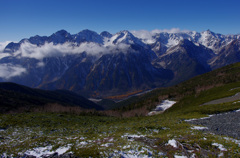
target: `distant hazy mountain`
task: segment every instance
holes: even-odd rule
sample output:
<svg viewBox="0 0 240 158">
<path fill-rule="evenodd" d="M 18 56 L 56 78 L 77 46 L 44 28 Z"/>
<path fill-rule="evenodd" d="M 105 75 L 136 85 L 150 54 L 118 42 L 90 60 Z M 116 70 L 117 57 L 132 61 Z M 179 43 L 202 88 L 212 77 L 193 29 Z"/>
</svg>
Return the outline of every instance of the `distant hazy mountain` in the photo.
<svg viewBox="0 0 240 158">
<path fill-rule="evenodd" d="M 100 34 L 89 30 L 85 30 L 73 35 L 64 30 L 61 30 L 49 36 L 36 36 L 21 40 L 19 43 L 9 43 L 0 54 L 0 81 L 10 81 L 32 87 L 38 87 L 46 89 L 64 89 L 73 91 L 86 96 L 105 96 L 121 94 L 128 92 L 150 89 L 157 87 L 173 85 L 197 75 L 201 74 L 226 65 L 240 61 L 239 48 L 240 35 L 225 35 L 217 34 L 208 30 L 200 33 L 193 31 L 189 31 L 174 33 L 163 32 L 145 35 L 140 32 L 121 31 L 115 34 L 105 31 Z"/>
</svg>

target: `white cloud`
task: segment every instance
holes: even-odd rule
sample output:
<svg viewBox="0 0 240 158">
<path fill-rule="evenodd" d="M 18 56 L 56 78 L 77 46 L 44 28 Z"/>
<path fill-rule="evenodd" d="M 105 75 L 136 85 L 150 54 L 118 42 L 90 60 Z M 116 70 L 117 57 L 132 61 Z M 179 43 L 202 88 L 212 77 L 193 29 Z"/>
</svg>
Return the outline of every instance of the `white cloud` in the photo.
<svg viewBox="0 0 240 158">
<path fill-rule="evenodd" d="M 169 33 L 177 33 L 186 32 L 190 32 L 187 30 L 181 30 L 178 28 L 174 28 L 170 29 L 162 29 L 164 30 L 158 29 L 152 30 L 151 32 L 155 34 L 158 33 L 166 32 Z"/>
<path fill-rule="evenodd" d="M 130 32 L 136 37 L 141 39 L 146 43 L 150 44 L 155 42 L 154 38 L 152 37 L 159 33 L 164 33 L 162 32 L 170 33 L 174 33 L 189 32 L 188 30 L 181 30 L 178 28 L 173 28 L 171 29 L 166 29 L 160 30 L 162 29 L 156 29 L 151 31 L 143 30 L 134 30 Z"/>
<path fill-rule="evenodd" d="M 21 57 L 25 57 L 34 58 L 40 60 L 41 60 L 46 57 L 64 56 L 65 55 L 72 54 L 76 54 L 80 53 L 85 52 L 91 55 L 98 55 L 123 51 L 127 50 L 130 46 L 125 44 L 111 45 L 107 47 L 102 46 L 98 44 L 92 42 L 88 43 L 83 43 L 78 46 L 76 44 L 72 43 L 67 43 L 55 45 L 52 43 L 46 43 L 40 47 L 36 45 L 27 42 L 21 44 L 20 49 L 14 53 L 14 56 Z M 42 66 L 41 62 L 40 65 L 38 66 Z"/>
<path fill-rule="evenodd" d="M 0 59 L 4 58 L 5 57 L 10 56 L 10 54 L 8 53 L 3 53 L 3 51 L 5 48 L 11 41 L 8 41 L 4 42 L 0 42 Z"/>
<path fill-rule="evenodd" d="M 24 69 L 21 65 L 5 64 L 0 64 L 0 77 L 5 79 L 9 79 L 9 78 L 22 75 L 22 74 L 27 72 L 25 68 Z"/>
<path fill-rule="evenodd" d="M 3 57 L 12 56 L 8 53 L 4 53 L 0 52 L 0 59 L 5 58 Z"/>
<path fill-rule="evenodd" d="M 0 51 L 1 53 L 4 49 L 11 41 L 7 41 L 3 42 L 0 42 Z"/>
<path fill-rule="evenodd" d="M 98 55 L 100 53 L 108 53 L 108 49 L 107 48 L 95 43 L 89 42 L 91 43 L 82 43 L 79 47 L 75 47 L 74 46 L 73 53 L 78 53 L 85 52 L 92 55 Z"/>
<path fill-rule="evenodd" d="M 118 43 L 120 44 L 112 45 L 108 46 L 105 54 L 108 53 L 116 53 L 123 52 L 123 53 L 130 49 L 130 45 L 122 43 Z"/>
<path fill-rule="evenodd" d="M 44 67 L 45 65 L 46 64 L 42 61 L 41 61 L 37 63 L 37 67 Z"/>
<path fill-rule="evenodd" d="M 88 53 L 93 54 L 98 53 L 105 50 L 104 49 L 104 48 L 94 43 L 84 43 L 79 46 L 77 46 L 71 43 L 67 43 L 55 45 L 52 43 L 46 43 L 43 45 L 39 47 L 39 46 L 32 44 L 28 42 L 24 42 L 26 43 L 21 44 L 20 49 L 14 53 L 15 56 L 26 57 L 38 59 L 40 60 L 46 57 L 61 56 L 69 54 L 72 54 L 81 53 L 85 51 Z"/>
<path fill-rule="evenodd" d="M 149 43 L 150 44 L 155 42 L 154 38 L 152 37 L 156 34 L 150 31 L 144 30 L 137 30 L 139 31 L 134 30 L 130 32 L 136 37 L 142 39 L 145 43 Z"/>
</svg>

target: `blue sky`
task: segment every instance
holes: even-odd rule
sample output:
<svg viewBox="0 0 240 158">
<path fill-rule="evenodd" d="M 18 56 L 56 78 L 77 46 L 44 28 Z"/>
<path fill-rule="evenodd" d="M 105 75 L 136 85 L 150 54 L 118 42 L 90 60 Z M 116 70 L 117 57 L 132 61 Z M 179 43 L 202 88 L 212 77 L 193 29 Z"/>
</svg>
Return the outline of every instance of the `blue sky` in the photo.
<svg viewBox="0 0 240 158">
<path fill-rule="evenodd" d="M 0 10 L 0 42 L 7 41 L 18 41 L 23 38 L 28 38 L 35 35 L 49 35 L 61 29 L 64 29 L 73 34 L 77 33 L 84 29 L 89 29 L 99 33 L 106 30 L 112 33 L 115 33 L 121 30 L 144 30 L 165 29 L 178 28 L 182 30 L 192 30 L 200 32 L 209 29 L 215 32 L 225 34 L 235 34 L 240 33 L 240 0 L 0 0 L 1 9 Z"/>
</svg>

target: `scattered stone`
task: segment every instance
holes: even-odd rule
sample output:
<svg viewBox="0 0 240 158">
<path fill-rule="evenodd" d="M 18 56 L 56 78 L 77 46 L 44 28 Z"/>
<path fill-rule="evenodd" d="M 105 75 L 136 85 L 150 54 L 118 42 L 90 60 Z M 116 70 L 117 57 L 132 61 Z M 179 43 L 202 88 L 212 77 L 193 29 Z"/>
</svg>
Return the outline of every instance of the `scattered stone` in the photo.
<svg viewBox="0 0 240 158">
<path fill-rule="evenodd" d="M 40 157 L 45 158 L 79 158 L 75 156 L 71 153 L 65 153 L 60 155 L 59 156 L 57 152 L 54 153 L 49 155 L 43 155 Z M 36 158 L 36 156 L 29 155 L 25 155 L 21 158 Z"/>
<path fill-rule="evenodd" d="M 30 155 L 26 155 L 21 158 L 36 158 L 36 156 Z"/>
<path fill-rule="evenodd" d="M 58 158 L 59 157 L 57 152 L 54 153 L 50 155 L 48 155 L 44 156 L 46 155 L 40 157 L 47 158 Z"/>
<path fill-rule="evenodd" d="M 203 119 L 199 119 L 188 121 L 189 122 L 196 125 L 199 125 L 207 127 L 209 129 L 205 129 L 205 131 L 209 131 L 219 135 L 224 135 L 236 138 L 236 139 L 240 139 L 240 112 L 238 111 L 233 111 L 235 112 L 231 112 L 220 114 L 214 115 L 208 118 Z"/>
</svg>

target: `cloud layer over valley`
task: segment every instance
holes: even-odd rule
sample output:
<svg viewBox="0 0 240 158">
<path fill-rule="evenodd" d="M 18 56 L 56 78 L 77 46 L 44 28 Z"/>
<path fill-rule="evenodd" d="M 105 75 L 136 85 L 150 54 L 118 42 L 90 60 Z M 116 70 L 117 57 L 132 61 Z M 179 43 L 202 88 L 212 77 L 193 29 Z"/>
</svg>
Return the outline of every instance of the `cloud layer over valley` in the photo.
<svg viewBox="0 0 240 158">
<path fill-rule="evenodd" d="M 136 37 L 143 40 L 146 43 L 151 44 L 156 42 L 154 38 L 155 35 L 161 33 L 183 33 L 181 32 L 185 33 L 190 31 L 186 30 L 181 30 L 178 28 L 173 28 L 171 29 L 156 29 L 151 31 L 143 30 L 132 30 L 131 33 Z"/>
<path fill-rule="evenodd" d="M 43 61 L 44 58 L 59 57 L 70 55 L 79 54 L 85 52 L 89 55 L 100 57 L 105 54 L 123 52 L 127 52 L 127 50 L 131 49 L 129 45 L 122 43 L 117 44 L 113 45 L 104 46 L 97 43 L 91 42 L 85 42 L 78 45 L 75 43 L 68 42 L 61 44 L 54 45 L 53 43 L 45 43 L 44 45 L 38 46 L 29 42 L 24 41 L 26 42 L 22 43 L 21 42 L 20 48 L 16 51 L 12 53 L 6 53 L 0 52 L 0 60 L 6 57 L 12 57 L 16 59 L 17 60 L 21 60 L 25 58 L 30 58 L 35 59 L 39 61 L 36 66 L 38 66 L 36 68 L 44 67 L 45 63 Z M 2 63 L 4 64 L 0 64 L 0 78 L 7 80 L 13 77 L 19 76 L 25 73 L 27 73 L 27 68 L 24 67 L 20 65 L 17 65 L 13 63 Z M 2 51 L 5 47 L 1 47 Z"/>
<path fill-rule="evenodd" d="M 0 64 L 0 77 L 6 79 L 8 79 L 14 77 L 19 76 L 27 72 L 26 68 L 22 67 L 21 65 L 5 64 Z"/>
<path fill-rule="evenodd" d="M 90 55 L 94 55 L 98 56 L 99 55 L 111 53 L 115 53 L 121 51 L 123 52 L 127 50 L 131 46 L 121 43 L 117 45 L 113 45 L 111 46 L 105 47 L 96 43 L 90 42 L 81 43 L 79 46 L 73 43 L 67 43 L 54 45 L 53 43 L 45 43 L 44 45 L 40 46 L 35 45 L 28 42 L 24 42 L 26 43 L 22 43 L 19 50 L 15 52 L 13 56 L 22 57 L 34 58 L 40 60 L 47 57 L 52 57 L 63 56 L 68 55 L 81 53 L 85 52 Z"/>
</svg>

